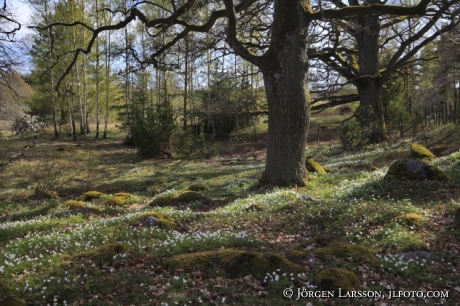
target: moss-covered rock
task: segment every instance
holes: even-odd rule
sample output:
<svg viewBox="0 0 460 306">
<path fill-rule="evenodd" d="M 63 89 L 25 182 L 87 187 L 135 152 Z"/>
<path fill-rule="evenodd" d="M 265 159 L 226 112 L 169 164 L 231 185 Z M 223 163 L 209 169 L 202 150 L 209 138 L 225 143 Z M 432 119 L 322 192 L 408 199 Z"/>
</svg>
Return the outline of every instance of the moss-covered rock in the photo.
<svg viewBox="0 0 460 306">
<path fill-rule="evenodd" d="M 344 259 L 351 258 L 353 262 L 360 263 L 364 263 L 376 267 L 379 265 L 379 261 L 375 254 L 366 248 L 358 245 L 353 245 L 345 243 L 338 241 L 336 241 L 329 244 L 325 247 L 318 249 L 312 252 L 316 257 L 322 260 L 329 261 L 333 260 L 335 258 L 340 258 Z"/>
<path fill-rule="evenodd" d="M 64 201 L 63 206 L 70 208 L 69 209 L 79 210 L 85 207 L 85 204 L 79 201 L 73 200 L 69 200 L 65 202 Z"/>
<path fill-rule="evenodd" d="M 408 213 L 399 216 L 393 219 L 394 221 L 399 222 L 405 225 L 410 226 L 417 226 L 421 224 L 422 218 L 419 214 L 413 213 Z"/>
<path fill-rule="evenodd" d="M 78 200 L 83 201 L 91 201 L 91 200 L 99 198 L 104 195 L 104 193 L 96 191 L 88 191 L 86 192 L 80 196 L 79 196 Z"/>
<path fill-rule="evenodd" d="M 264 204 L 256 203 L 257 204 L 253 204 L 246 208 L 245 211 L 263 211 L 268 209 L 268 206 Z"/>
<path fill-rule="evenodd" d="M 168 228 L 172 228 L 176 227 L 176 224 L 174 219 L 167 215 L 163 213 L 157 212 L 146 212 L 139 216 L 139 221 L 142 222 L 148 217 L 151 216 L 155 217 L 158 221 L 159 225 L 162 227 Z"/>
<path fill-rule="evenodd" d="M 338 294 L 340 288 L 342 293 L 348 292 L 358 288 L 362 285 L 361 284 L 359 278 L 352 272 L 348 270 L 344 269 L 336 268 L 330 268 L 320 271 L 315 279 L 315 283 L 318 289 L 318 290 L 333 291 Z"/>
<path fill-rule="evenodd" d="M 431 159 L 437 157 L 425 147 L 422 145 L 416 143 L 412 143 L 414 144 L 411 144 L 411 156 L 416 159 Z"/>
<path fill-rule="evenodd" d="M 74 256 L 74 258 L 84 258 L 95 262 L 101 264 L 108 262 L 113 262 L 114 256 L 126 252 L 127 248 L 123 244 L 117 243 L 108 243 L 99 247 L 99 248 L 80 253 Z"/>
<path fill-rule="evenodd" d="M 119 192 L 112 195 L 114 196 L 121 197 L 126 199 L 135 198 L 135 196 L 131 194 L 123 192 Z"/>
<path fill-rule="evenodd" d="M 199 191 L 208 190 L 209 188 L 210 187 L 206 185 L 201 183 L 196 183 L 198 184 L 194 184 L 188 187 L 187 190 L 195 191 Z"/>
<path fill-rule="evenodd" d="M 392 164 L 385 175 L 384 180 L 429 180 L 442 181 L 446 182 L 451 180 L 443 171 L 436 167 L 428 164 L 422 161 L 417 160 L 413 159 L 399 159 Z"/>
<path fill-rule="evenodd" d="M 308 158 L 307 158 L 305 162 L 306 168 L 308 171 L 309 172 L 316 172 L 325 175 L 327 175 L 327 173 L 321 165 L 312 159 Z"/>
<path fill-rule="evenodd" d="M 198 193 L 194 191 L 189 190 L 185 190 L 185 191 L 178 195 L 176 199 L 177 201 L 182 202 L 189 202 L 196 201 L 202 199 L 202 196 Z"/>
<path fill-rule="evenodd" d="M 381 172 L 381 171 L 378 167 L 374 166 L 370 167 L 368 171 L 371 172 Z"/>
<path fill-rule="evenodd" d="M 160 206 L 158 207 L 170 206 L 171 204 L 171 199 L 167 197 L 160 196 L 155 198 L 149 203 L 149 206 Z"/>
<path fill-rule="evenodd" d="M 219 275 L 231 278 L 236 278 L 245 276 L 250 274 L 259 279 L 263 279 L 267 273 L 271 273 L 280 269 L 281 273 L 302 273 L 307 271 L 304 268 L 295 264 L 284 258 L 274 254 L 253 252 L 230 249 L 221 249 L 223 250 L 200 252 L 189 254 L 176 255 L 166 260 L 166 264 L 172 272 L 178 269 L 182 269 L 186 272 L 199 271 L 215 275 Z"/>
<path fill-rule="evenodd" d="M 455 210 L 454 219 L 454 228 L 456 229 L 460 229 L 460 207 Z"/>
<path fill-rule="evenodd" d="M 112 196 L 105 201 L 104 202 L 105 205 L 116 206 L 120 206 L 126 203 L 126 198 L 118 196 Z"/>
<path fill-rule="evenodd" d="M 6 283 L 0 281 L 0 306 L 24 306 L 26 305 L 22 300 L 18 298 L 12 290 L 8 287 Z"/>
<path fill-rule="evenodd" d="M 312 242 L 316 243 L 319 247 L 324 247 L 334 242 L 347 243 L 345 240 L 339 237 L 333 235 L 322 233 L 320 234 L 319 234 L 313 238 Z"/>
<path fill-rule="evenodd" d="M 313 254 L 307 251 L 297 250 L 293 250 L 288 254 L 287 258 L 291 261 L 295 263 L 303 263 L 307 262 L 314 261 L 315 257 Z"/>
</svg>

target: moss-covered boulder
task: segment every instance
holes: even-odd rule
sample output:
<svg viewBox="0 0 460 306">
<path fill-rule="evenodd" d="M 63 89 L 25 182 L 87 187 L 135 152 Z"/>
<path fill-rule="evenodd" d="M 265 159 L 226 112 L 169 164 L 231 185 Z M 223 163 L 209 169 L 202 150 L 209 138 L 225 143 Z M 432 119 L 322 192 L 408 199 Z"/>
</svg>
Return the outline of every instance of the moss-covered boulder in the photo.
<svg viewBox="0 0 460 306">
<path fill-rule="evenodd" d="M 327 173 L 321 165 L 312 159 L 308 158 L 307 158 L 305 162 L 306 168 L 308 171 L 309 172 L 316 172 L 325 175 L 327 175 Z"/>
<path fill-rule="evenodd" d="M 112 195 L 114 196 L 121 197 L 126 199 L 135 198 L 135 196 L 131 194 L 123 192 L 119 192 Z"/>
<path fill-rule="evenodd" d="M 246 208 L 245 207 L 245 211 L 263 211 L 268 209 L 268 206 L 264 204 L 256 203 L 257 204 L 253 204 Z"/>
<path fill-rule="evenodd" d="M 196 183 L 198 184 L 194 184 L 188 187 L 187 190 L 196 191 L 196 192 L 199 191 L 208 190 L 209 188 L 210 187 L 206 185 L 201 183 Z"/>
<path fill-rule="evenodd" d="M 310 265 L 314 263 L 316 258 L 315 257 L 311 252 L 300 250 L 293 250 L 288 254 L 287 258 L 291 261 L 298 264 L 308 264 Z"/>
<path fill-rule="evenodd" d="M 454 228 L 456 229 L 460 229 L 460 207 L 455 210 L 454 219 Z"/>
<path fill-rule="evenodd" d="M 328 268 L 319 272 L 315 280 L 316 285 L 318 290 L 333 291 L 338 294 L 340 289 L 342 293 L 348 292 L 357 289 L 362 285 L 358 277 L 352 272 L 348 270 L 339 268 Z"/>
<path fill-rule="evenodd" d="M 85 207 L 85 204 L 79 201 L 73 200 L 68 200 L 63 203 L 63 206 L 70 208 L 68 209 L 79 210 Z"/>
<path fill-rule="evenodd" d="M 410 226 L 417 226 L 421 224 L 422 218 L 419 214 L 413 213 L 408 213 L 399 216 L 393 219 L 394 221 L 399 222 L 405 225 Z"/>
<path fill-rule="evenodd" d="M 374 166 L 370 167 L 368 171 L 371 172 L 381 172 L 381 171 L 378 167 Z"/>
<path fill-rule="evenodd" d="M 91 201 L 91 200 L 99 198 L 104 195 L 104 193 L 96 191 L 88 191 L 86 192 L 80 196 L 79 196 L 78 200 L 83 201 Z"/>
<path fill-rule="evenodd" d="M 161 207 L 170 206 L 171 204 L 172 203 L 170 198 L 162 196 L 159 196 L 155 198 L 149 203 L 149 206 L 157 206 Z"/>
<path fill-rule="evenodd" d="M 26 305 L 22 300 L 18 298 L 14 292 L 8 287 L 6 283 L 0 281 L 0 306 L 24 306 Z"/>
<path fill-rule="evenodd" d="M 411 144 L 411 156 L 416 159 L 432 159 L 436 157 L 434 154 L 425 147 L 422 145 L 416 143 L 412 143 L 414 144 Z"/>
<path fill-rule="evenodd" d="M 415 159 L 399 159 L 392 164 L 388 170 L 384 178 L 386 180 L 429 180 L 442 181 L 446 182 L 450 180 L 449 176 L 444 173 L 443 171 L 436 167 Z"/>
<path fill-rule="evenodd" d="M 350 258 L 354 261 L 352 262 L 367 264 L 376 267 L 379 265 L 379 261 L 375 254 L 368 249 L 364 247 L 358 245 L 354 245 L 338 241 L 336 241 L 329 244 L 325 247 L 313 251 L 313 254 L 318 258 L 325 261 L 331 261 L 335 258 L 347 259 Z"/>
<path fill-rule="evenodd" d="M 202 195 L 201 195 L 197 192 L 189 190 L 186 190 L 180 194 L 176 197 L 176 200 L 180 202 L 187 202 L 187 203 L 199 200 L 203 198 Z"/>
<path fill-rule="evenodd" d="M 177 255 L 167 259 L 165 263 L 170 270 L 182 269 L 186 272 L 199 271 L 215 275 L 224 276 L 230 278 L 236 278 L 243 277 L 250 274 L 259 279 L 263 279 L 267 273 L 275 272 L 279 269 L 281 273 L 303 273 L 307 271 L 299 265 L 293 263 L 286 259 L 275 254 L 254 252 L 231 249 L 221 249 L 223 250 L 200 252 L 188 254 Z"/>
<path fill-rule="evenodd" d="M 105 206 L 106 205 L 113 206 L 121 206 L 125 204 L 126 200 L 126 198 L 118 196 L 111 196 L 111 197 L 104 201 Z"/>
<path fill-rule="evenodd" d="M 333 235 L 322 233 L 320 234 L 319 234 L 313 238 L 312 242 L 316 243 L 319 247 L 324 247 L 334 242 L 347 243 L 345 240 L 339 237 Z"/>
<path fill-rule="evenodd" d="M 99 248 L 80 253 L 74 256 L 74 258 L 84 258 L 100 264 L 114 261 L 113 260 L 115 255 L 121 254 L 126 252 L 127 248 L 123 244 L 117 243 L 108 243 L 99 247 Z"/>
<path fill-rule="evenodd" d="M 160 227 L 168 228 L 172 228 L 176 227 L 176 224 L 174 219 L 167 215 L 163 213 L 159 212 L 146 212 L 139 216 L 139 221 L 144 223 L 145 219 L 151 216 L 155 218 L 158 222 L 157 222 Z"/>
</svg>

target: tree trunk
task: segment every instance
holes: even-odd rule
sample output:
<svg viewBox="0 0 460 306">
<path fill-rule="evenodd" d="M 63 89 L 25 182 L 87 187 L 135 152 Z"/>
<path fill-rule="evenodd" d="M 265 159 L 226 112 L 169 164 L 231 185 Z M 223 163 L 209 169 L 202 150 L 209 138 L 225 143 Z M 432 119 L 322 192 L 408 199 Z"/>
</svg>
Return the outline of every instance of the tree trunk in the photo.
<svg viewBox="0 0 460 306">
<path fill-rule="evenodd" d="M 354 19 L 357 30 L 355 36 L 358 48 L 358 53 L 359 75 L 353 82 L 357 88 L 360 98 L 360 102 L 359 119 L 361 127 L 361 137 L 364 142 L 369 142 L 373 143 L 380 142 L 386 139 L 386 129 L 384 117 L 384 110 L 382 100 L 382 90 L 383 84 L 381 81 L 378 64 L 379 60 L 378 54 L 379 48 L 380 25 L 379 16 L 367 16 Z M 380 3 L 376 0 L 368 0 L 368 4 Z M 357 1 L 351 0 L 350 5 L 359 5 Z"/>
<path fill-rule="evenodd" d="M 307 136 L 307 131 L 310 121 L 310 103 L 307 76 L 308 72 L 307 43 L 307 34 L 308 22 L 301 12 L 299 0 L 295 6 L 288 0 L 275 1 L 275 12 L 272 33 L 271 49 L 265 56 L 264 62 L 260 67 L 263 73 L 267 100 L 269 109 L 266 166 L 261 182 L 280 186 L 293 185 L 302 186 L 306 184 L 305 153 L 305 148 Z"/>
</svg>

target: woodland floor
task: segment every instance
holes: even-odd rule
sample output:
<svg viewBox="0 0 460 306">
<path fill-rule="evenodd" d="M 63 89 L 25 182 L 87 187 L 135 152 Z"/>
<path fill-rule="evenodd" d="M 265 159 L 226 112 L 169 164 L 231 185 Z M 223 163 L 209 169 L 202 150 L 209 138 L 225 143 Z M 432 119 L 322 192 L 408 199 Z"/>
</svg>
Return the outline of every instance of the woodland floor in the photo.
<svg viewBox="0 0 460 306">
<path fill-rule="evenodd" d="M 217 139 L 208 144 L 209 151 L 186 158 L 139 159 L 135 148 L 123 145 L 120 135 L 111 134 L 108 140 L 96 140 L 90 137 L 81 137 L 76 141 L 67 138 L 59 140 L 52 139 L 49 131 L 26 134 L 23 138 L 5 133 L 0 140 L 0 163 L 21 151 L 25 154 L 0 169 L 0 280 L 8 284 L 15 294 L 29 305 L 370 305 L 460 305 L 460 230 L 454 230 L 454 212 L 460 205 L 460 159 L 458 126 L 428 127 L 424 130 L 379 146 L 370 146 L 348 153 L 339 146 L 334 125 L 319 117 L 313 120 L 306 153 L 324 166 L 328 176 L 310 173 L 308 186 L 300 188 L 286 188 L 262 191 L 252 189 L 264 169 L 265 145 L 264 125 L 260 124 L 256 138 L 251 129 L 227 139 Z M 251 276 L 231 278 L 216 272 L 171 270 L 164 262 L 175 255 L 230 248 L 234 249 L 276 254 L 288 259 L 293 250 L 313 252 L 321 247 L 314 239 L 318 234 L 329 234 L 372 251 L 378 264 L 373 266 L 361 258 L 333 256 L 313 262 L 297 261 L 305 270 L 305 274 L 291 275 L 275 269 L 262 279 Z M 453 179 L 449 183 L 427 182 L 384 182 L 383 177 L 390 164 L 398 158 L 409 156 L 409 147 L 412 142 L 422 143 L 429 148 L 444 147 L 431 163 L 445 170 Z M 297 298 L 297 288 L 315 291 L 315 278 L 320 271 L 329 267 L 346 268 L 359 276 L 361 291 L 382 291 L 386 299 L 364 298 Z M 155 196 L 175 197 L 191 185 L 199 183 L 211 187 L 199 193 L 205 198 L 189 203 L 176 201 L 165 207 L 148 206 Z M 173 218 L 180 225 L 177 229 L 147 228 L 141 225 L 140 215 L 150 211 L 162 212 Z M 108 260 L 90 260 L 78 257 L 84 252 L 96 249 L 106 243 L 122 243 L 128 250 Z M 85 209 L 67 209 L 63 203 L 91 190 L 105 193 L 100 199 L 84 202 Z M 447 298 L 413 297 L 388 299 L 389 291 L 449 292 Z M 412 251 L 426 251 L 433 255 L 429 260 L 397 260 L 388 255 Z M 109 206 L 106 202 L 116 192 L 127 192 L 134 196 L 121 205 Z M 33 196 L 36 186 L 58 192 L 59 199 L 38 199 Z M 419 225 L 408 225 L 397 221 L 397 217 L 409 213 L 416 213 L 422 217 Z M 317 201 L 296 203 L 296 197 L 306 193 Z M 282 296 L 286 287 L 295 290 L 292 300 Z M 267 205 L 265 210 L 255 211 L 249 208 L 255 204 Z M 379 167 L 381 172 L 368 172 L 371 166 Z M 320 125 L 327 125 L 328 129 L 320 129 L 320 138 L 317 133 Z"/>
</svg>

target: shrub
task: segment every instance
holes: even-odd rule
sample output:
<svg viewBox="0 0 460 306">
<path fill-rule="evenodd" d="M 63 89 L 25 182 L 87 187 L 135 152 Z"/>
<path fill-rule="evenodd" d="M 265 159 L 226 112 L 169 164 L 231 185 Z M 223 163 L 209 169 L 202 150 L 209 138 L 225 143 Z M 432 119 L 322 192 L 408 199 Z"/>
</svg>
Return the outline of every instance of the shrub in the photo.
<svg viewBox="0 0 460 306">
<path fill-rule="evenodd" d="M 353 118 L 345 123 L 341 128 L 339 132 L 339 140 L 342 146 L 346 149 L 350 149 L 357 145 L 361 142 L 361 130 L 359 122 Z"/>
</svg>

